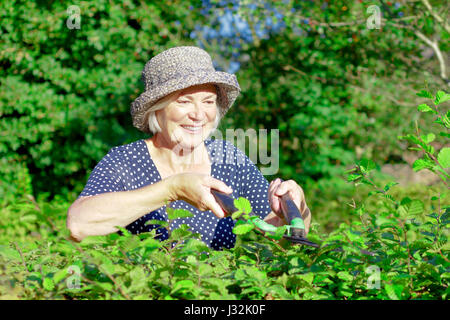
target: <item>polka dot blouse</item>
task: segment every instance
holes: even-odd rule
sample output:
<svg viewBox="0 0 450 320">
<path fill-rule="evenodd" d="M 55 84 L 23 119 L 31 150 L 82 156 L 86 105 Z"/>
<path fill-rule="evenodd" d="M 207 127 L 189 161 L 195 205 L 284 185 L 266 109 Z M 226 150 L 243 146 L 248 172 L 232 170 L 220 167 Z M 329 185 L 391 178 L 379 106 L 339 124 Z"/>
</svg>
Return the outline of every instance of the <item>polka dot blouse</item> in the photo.
<svg viewBox="0 0 450 320">
<path fill-rule="evenodd" d="M 79 197 L 96 195 L 101 193 L 133 190 L 161 181 L 161 177 L 149 153 L 146 142 L 142 139 L 125 145 L 113 147 L 94 168 L 84 188 Z M 241 196 L 247 198 L 251 203 L 254 213 L 263 218 L 271 211 L 267 195 L 269 183 L 257 168 L 245 154 L 231 143 L 224 140 L 208 140 L 204 142 L 211 160 L 211 176 L 224 182 L 234 190 L 232 196 L 236 198 Z M 232 217 L 218 218 L 210 211 L 201 211 L 184 201 L 178 200 L 169 204 L 172 209 L 186 209 L 193 213 L 194 217 L 177 219 L 173 223 L 173 229 L 183 224 L 187 224 L 192 232 L 201 234 L 202 240 L 210 247 L 217 250 L 234 247 L 236 238 L 232 231 L 234 224 Z M 158 239 L 163 240 L 168 238 L 168 230 L 155 224 L 144 225 L 149 220 L 167 220 L 166 205 L 156 210 L 148 213 L 125 227 L 132 233 L 137 234 L 157 228 Z"/>
</svg>

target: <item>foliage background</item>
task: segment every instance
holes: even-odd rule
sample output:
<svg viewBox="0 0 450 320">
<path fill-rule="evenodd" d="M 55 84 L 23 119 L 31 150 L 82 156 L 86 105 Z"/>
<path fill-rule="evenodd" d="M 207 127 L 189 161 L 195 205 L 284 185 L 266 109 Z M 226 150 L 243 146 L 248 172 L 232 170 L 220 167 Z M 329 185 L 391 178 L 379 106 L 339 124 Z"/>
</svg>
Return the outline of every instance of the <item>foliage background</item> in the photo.
<svg viewBox="0 0 450 320">
<path fill-rule="evenodd" d="M 145 62 L 156 54 L 172 46 L 195 45 L 205 48 L 212 55 L 216 69 L 236 73 L 243 92 L 221 123 L 220 129 L 235 128 L 280 129 L 280 170 L 276 176 L 295 180 L 302 185 L 319 230 L 330 231 L 353 220 L 350 203 L 363 200 L 367 192 L 346 182 L 345 171 L 362 158 L 371 158 L 377 163 L 376 178 L 384 181 L 389 178 L 382 172 L 386 165 L 405 165 L 414 161 L 406 143 L 396 137 L 414 129 L 416 121 L 423 131 L 438 134 L 438 130 L 415 108 L 425 100 L 413 94 L 425 88 L 435 93 L 439 88 L 448 89 L 448 55 L 449 43 L 448 8 L 443 1 L 205 1 L 97 1 L 0 1 L 0 162 L 0 200 L 3 219 L 10 206 L 26 199 L 40 203 L 56 203 L 64 213 L 81 191 L 92 169 L 111 147 L 132 142 L 145 136 L 132 127 L 128 105 L 143 91 L 140 75 Z M 418 185 L 411 184 L 408 176 L 394 192 L 427 198 L 431 191 L 446 192 L 447 187 L 441 183 L 419 181 Z M 366 9 L 375 4 L 382 12 L 380 29 L 369 29 L 367 23 L 371 14 Z M 71 18 L 67 10 L 72 5 L 78 6 L 81 14 L 80 29 L 69 29 L 67 23 Z M 3 240 L 19 239 L 30 234 L 20 229 L 3 233 Z M 449 145 L 445 141 L 433 144 L 437 150 Z"/>
</svg>

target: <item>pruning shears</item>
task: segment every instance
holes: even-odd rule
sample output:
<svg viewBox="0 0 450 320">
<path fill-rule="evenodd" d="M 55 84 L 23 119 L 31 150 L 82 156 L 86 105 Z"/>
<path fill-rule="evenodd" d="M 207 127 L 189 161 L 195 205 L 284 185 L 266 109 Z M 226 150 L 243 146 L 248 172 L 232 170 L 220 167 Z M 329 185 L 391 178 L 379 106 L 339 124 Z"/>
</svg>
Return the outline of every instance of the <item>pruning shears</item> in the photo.
<svg viewBox="0 0 450 320">
<path fill-rule="evenodd" d="M 306 236 L 304 221 L 302 216 L 299 210 L 289 195 L 286 194 L 281 197 L 282 206 L 285 216 L 288 224 L 286 233 L 282 237 L 293 243 L 306 245 L 319 248 L 319 245 L 306 239 L 305 234 Z M 228 216 L 239 210 L 234 206 L 234 198 L 222 192 L 212 189 L 211 191 L 216 200 Z M 278 228 L 266 222 L 259 218 L 252 220 L 256 227 L 266 232 L 275 233 Z M 255 215 L 257 214 L 251 213 L 249 215 Z"/>
</svg>

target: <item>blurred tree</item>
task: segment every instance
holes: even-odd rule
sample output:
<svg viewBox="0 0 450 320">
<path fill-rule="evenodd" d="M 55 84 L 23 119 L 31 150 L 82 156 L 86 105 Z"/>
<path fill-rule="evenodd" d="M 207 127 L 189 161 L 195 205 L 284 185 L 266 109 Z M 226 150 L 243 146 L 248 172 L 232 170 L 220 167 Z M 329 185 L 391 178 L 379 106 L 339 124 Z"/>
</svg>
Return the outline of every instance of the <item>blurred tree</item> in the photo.
<svg viewBox="0 0 450 320">
<path fill-rule="evenodd" d="M 303 182 L 320 181 L 324 183 L 322 190 L 344 187 L 338 178 L 347 167 L 363 156 L 381 162 L 389 161 L 400 162 L 406 145 L 399 145 L 397 138 L 416 118 L 415 106 L 420 98 L 414 99 L 410 92 L 423 88 L 425 82 L 434 90 L 447 84 L 446 68 L 441 59 L 448 50 L 448 26 L 444 18 L 447 8 L 443 3 L 437 1 L 432 5 L 427 1 L 415 2 L 399 1 L 394 3 L 381 1 L 208 1 L 202 3 L 209 8 L 211 20 L 198 36 L 198 44 L 225 58 L 219 63 L 224 70 L 239 65 L 238 78 L 243 88 L 242 96 L 234 110 L 225 119 L 223 129 L 232 126 L 246 128 L 279 128 L 281 136 L 280 175 Z M 225 33 L 223 20 L 229 22 Z M 431 127 L 424 122 L 425 129 Z M 334 180 L 337 184 L 328 184 Z"/>
<path fill-rule="evenodd" d="M 32 183 L 35 194 L 47 195 L 64 194 L 73 191 L 72 196 L 80 192 L 90 171 L 112 146 L 122 144 L 141 138 L 142 134 L 132 127 L 129 111 L 130 102 L 144 89 L 140 77 L 145 62 L 154 55 L 169 47 L 193 43 L 189 35 L 196 25 L 205 19 L 199 12 L 201 3 L 197 1 L 182 1 L 148 2 L 126 0 L 118 2 L 101 0 L 79 2 L 75 7 L 71 1 L 0 1 L 1 36 L 0 47 L 0 116 L 0 151 L 1 155 L 0 174 L 2 178 L 0 185 L 0 199 L 6 202 L 8 197 L 17 192 L 17 176 L 25 164 L 33 178 Z"/>
<path fill-rule="evenodd" d="M 413 120 L 421 120 L 414 110 L 419 101 L 409 98 L 427 83 L 431 92 L 448 83 L 447 53 L 449 44 L 448 9 L 442 1 L 300 1 L 286 0 L 280 1 L 216 0 L 149 2 L 127 0 L 117 3 L 101 0 L 74 5 L 70 2 L 42 1 L 29 2 L 17 1 L 0 2 L 0 76 L 0 130 L 1 176 L 0 197 L 4 201 L 18 192 L 32 188 L 35 195 L 52 197 L 57 194 L 73 197 L 79 193 L 93 167 L 112 146 L 129 143 L 145 136 L 131 126 L 129 103 L 143 90 L 140 75 L 145 62 L 155 54 L 175 45 L 200 45 L 211 54 L 217 69 L 236 73 L 243 91 L 233 108 L 222 121 L 221 128 L 275 128 L 281 130 L 280 176 L 304 183 L 320 183 L 313 190 L 328 192 L 344 187 L 340 176 L 345 168 L 361 157 L 367 157 L 379 162 L 400 162 L 406 145 L 399 146 L 397 138 Z M 32 186 L 19 186 L 16 179 L 29 174 Z M 421 122 L 421 127 L 428 131 L 429 125 Z"/>
</svg>

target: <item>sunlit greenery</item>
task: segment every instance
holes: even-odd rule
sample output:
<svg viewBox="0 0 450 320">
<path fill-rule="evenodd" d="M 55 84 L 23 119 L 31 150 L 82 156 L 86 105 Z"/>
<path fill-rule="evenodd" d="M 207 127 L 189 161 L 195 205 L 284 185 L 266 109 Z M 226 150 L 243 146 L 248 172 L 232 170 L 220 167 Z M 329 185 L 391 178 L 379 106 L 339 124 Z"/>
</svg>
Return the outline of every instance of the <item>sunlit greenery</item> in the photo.
<svg viewBox="0 0 450 320">
<path fill-rule="evenodd" d="M 82 1 L 69 11 L 71 1 L 0 1 L 0 162 L 0 299 L 449 299 L 448 217 L 450 202 L 448 195 L 449 141 L 449 29 L 445 1 L 206 1 Z M 172 46 L 197 45 L 210 52 L 217 70 L 235 73 L 243 92 L 221 122 L 219 129 L 278 129 L 280 134 L 279 171 L 269 178 L 295 179 L 303 188 L 314 220 L 309 239 L 323 245 L 318 249 L 275 242 L 253 230 L 239 236 L 235 249 L 215 252 L 184 228 L 173 230 L 169 240 L 161 243 L 153 239 L 153 234 L 89 237 L 81 243 L 71 242 L 65 223 L 68 208 L 83 188 L 92 169 L 110 148 L 147 137 L 132 126 L 129 105 L 144 90 L 140 77 L 144 64 L 154 55 Z M 409 176 L 387 176 L 386 165 L 401 165 Z M 419 173 L 434 175 L 433 183 L 408 179 Z M 374 266 L 379 269 L 379 286 L 369 287 Z M 379 25 L 370 24 L 377 9 L 382 13 Z"/>
</svg>

